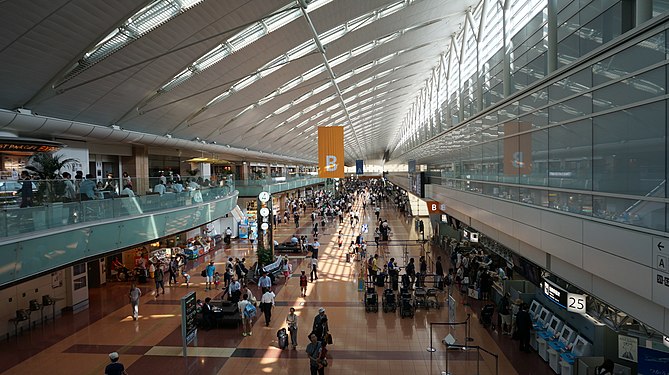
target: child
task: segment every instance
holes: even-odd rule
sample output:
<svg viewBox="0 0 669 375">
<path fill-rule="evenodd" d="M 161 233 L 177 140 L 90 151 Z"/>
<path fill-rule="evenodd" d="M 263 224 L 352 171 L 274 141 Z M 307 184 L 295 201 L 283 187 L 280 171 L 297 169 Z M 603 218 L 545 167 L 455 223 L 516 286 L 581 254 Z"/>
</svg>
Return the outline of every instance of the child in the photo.
<svg viewBox="0 0 669 375">
<path fill-rule="evenodd" d="M 338 247 L 340 250 L 343 244 L 342 233 L 341 229 L 338 234 Z"/>
<path fill-rule="evenodd" d="M 185 271 L 181 273 L 184 279 L 184 283 L 186 284 L 187 288 L 189 287 L 189 283 L 191 276 L 187 273 Z"/>
<path fill-rule="evenodd" d="M 214 277 L 214 281 L 215 289 L 218 290 L 221 281 L 221 277 L 219 272 L 215 272 Z"/>
</svg>

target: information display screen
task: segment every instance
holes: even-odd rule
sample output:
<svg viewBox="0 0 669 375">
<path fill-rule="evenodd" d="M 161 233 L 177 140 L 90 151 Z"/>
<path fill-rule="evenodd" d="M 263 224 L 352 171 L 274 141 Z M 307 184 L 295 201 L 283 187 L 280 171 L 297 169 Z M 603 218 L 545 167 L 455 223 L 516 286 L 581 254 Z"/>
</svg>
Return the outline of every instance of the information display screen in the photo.
<svg viewBox="0 0 669 375">
<path fill-rule="evenodd" d="M 182 332 L 185 344 L 186 345 L 192 341 L 195 337 L 197 332 L 197 327 L 196 316 L 197 312 L 196 293 L 192 292 L 181 298 L 182 316 Z"/>
</svg>

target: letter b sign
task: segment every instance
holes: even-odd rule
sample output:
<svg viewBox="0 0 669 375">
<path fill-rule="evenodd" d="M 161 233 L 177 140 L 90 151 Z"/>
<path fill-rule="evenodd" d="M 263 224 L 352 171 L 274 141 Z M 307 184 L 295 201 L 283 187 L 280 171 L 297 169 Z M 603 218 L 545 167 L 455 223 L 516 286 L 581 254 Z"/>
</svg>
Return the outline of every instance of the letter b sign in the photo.
<svg viewBox="0 0 669 375">
<path fill-rule="evenodd" d="M 337 157 L 333 155 L 326 155 L 325 168 L 328 171 L 335 171 L 337 168 Z"/>
</svg>

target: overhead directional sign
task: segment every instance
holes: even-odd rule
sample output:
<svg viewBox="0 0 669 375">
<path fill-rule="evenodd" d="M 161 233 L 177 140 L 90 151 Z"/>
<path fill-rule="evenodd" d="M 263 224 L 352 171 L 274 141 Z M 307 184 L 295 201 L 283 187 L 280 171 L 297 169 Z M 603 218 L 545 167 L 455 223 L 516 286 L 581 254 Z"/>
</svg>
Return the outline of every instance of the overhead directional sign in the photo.
<svg viewBox="0 0 669 375">
<path fill-rule="evenodd" d="M 356 160 L 356 174 L 364 174 L 364 164 L 363 160 Z"/>
</svg>

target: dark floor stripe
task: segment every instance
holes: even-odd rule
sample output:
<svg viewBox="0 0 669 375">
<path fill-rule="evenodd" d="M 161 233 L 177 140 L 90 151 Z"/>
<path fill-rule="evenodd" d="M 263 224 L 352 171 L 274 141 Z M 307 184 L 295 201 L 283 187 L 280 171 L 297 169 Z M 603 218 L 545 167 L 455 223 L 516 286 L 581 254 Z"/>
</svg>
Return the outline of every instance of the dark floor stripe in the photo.
<svg viewBox="0 0 669 375">
<path fill-rule="evenodd" d="M 65 353 L 76 353 L 99 354 L 107 354 L 111 352 L 117 351 L 123 354 L 143 355 L 147 353 L 153 346 L 126 346 L 120 347 L 117 345 L 100 345 L 80 344 L 76 344 L 63 351 Z"/>
<path fill-rule="evenodd" d="M 333 360 L 397 360 L 401 361 L 418 360 L 429 360 L 430 356 L 434 359 L 440 360 L 446 358 L 447 354 L 445 348 L 437 348 L 437 352 L 432 353 L 425 351 L 376 351 L 344 350 L 332 349 L 331 345 L 328 354 Z M 289 359 L 293 358 L 300 359 L 304 359 L 304 348 L 298 348 L 298 350 L 284 350 L 268 349 L 238 348 L 232 353 L 231 358 L 280 358 Z M 483 358 L 476 351 L 452 350 L 448 352 L 448 359 L 456 361 L 476 361 Z"/>
<path fill-rule="evenodd" d="M 360 302 L 335 301 L 330 302 L 306 301 L 302 302 L 290 301 L 275 301 L 275 306 L 294 306 L 296 305 L 312 307 L 357 307 L 362 306 Z"/>
</svg>

